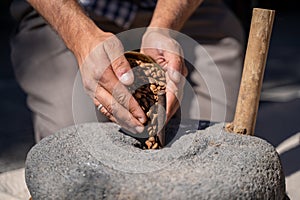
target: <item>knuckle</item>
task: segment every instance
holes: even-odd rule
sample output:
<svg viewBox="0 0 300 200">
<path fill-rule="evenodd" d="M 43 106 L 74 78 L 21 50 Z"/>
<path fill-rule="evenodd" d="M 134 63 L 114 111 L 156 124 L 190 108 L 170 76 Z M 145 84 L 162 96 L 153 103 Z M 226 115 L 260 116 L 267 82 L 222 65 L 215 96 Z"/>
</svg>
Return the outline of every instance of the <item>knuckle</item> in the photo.
<svg viewBox="0 0 300 200">
<path fill-rule="evenodd" d="M 92 71 L 93 75 L 96 80 L 99 80 L 102 75 L 102 70 L 99 68 L 96 67 L 92 69 Z"/>
<path fill-rule="evenodd" d="M 111 52 L 109 51 L 114 51 L 116 49 L 123 49 L 122 43 L 120 41 L 116 36 L 112 36 L 104 42 L 104 47 L 106 51 Z"/>
<path fill-rule="evenodd" d="M 130 100 L 129 105 L 129 109 L 128 109 L 130 113 L 134 113 L 138 112 L 142 110 L 139 104 L 135 99 L 135 98 L 132 97 Z"/>
<path fill-rule="evenodd" d="M 128 65 L 129 68 L 129 63 L 124 59 L 126 58 L 118 58 L 120 59 L 116 59 L 112 64 L 113 69 L 116 71 L 125 72 L 125 71 Z"/>
<path fill-rule="evenodd" d="M 127 106 L 129 102 L 128 103 L 129 97 L 128 99 L 127 94 L 120 92 L 118 92 L 114 94 L 114 97 L 118 103 L 119 102 L 121 105 L 126 106 Z"/>
<path fill-rule="evenodd" d="M 107 118 L 111 118 L 112 116 L 110 112 L 106 109 L 102 108 L 101 111 L 105 117 L 106 116 Z"/>
<path fill-rule="evenodd" d="M 108 69 L 107 67 L 103 73 L 101 73 L 101 74 L 97 79 L 97 81 L 101 83 L 103 85 L 104 85 L 111 81 L 112 79 L 112 75 L 113 73 L 110 67 L 108 67 Z"/>
<path fill-rule="evenodd" d="M 105 66 L 94 66 L 91 70 L 94 78 L 97 79 L 98 79 L 104 75 L 104 73 L 107 73 L 110 69 L 109 65 Z"/>
<path fill-rule="evenodd" d="M 91 85 L 93 85 L 91 80 L 89 79 L 83 79 L 82 81 L 83 85 L 86 90 L 91 91 L 93 90 L 93 86 Z"/>
<path fill-rule="evenodd" d="M 111 104 L 109 104 L 105 107 L 107 112 L 109 113 L 113 113 L 115 115 L 113 107 L 114 107 L 112 102 Z"/>
<path fill-rule="evenodd" d="M 124 126 L 131 127 L 133 126 L 132 122 L 133 118 L 132 115 L 128 114 L 128 115 L 121 116 L 123 117 L 119 119 L 119 123 Z"/>
<path fill-rule="evenodd" d="M 93 100 L 94 105 L 97 106 L 101 103 L 94 97 Z"/>
<path fill-rule="evenodd" d="M 125 118 L 124 122 L 129 125 L 133 124 L 132 123 L 133 118 L 130 114 L 127 118 Z"/>
</svg>

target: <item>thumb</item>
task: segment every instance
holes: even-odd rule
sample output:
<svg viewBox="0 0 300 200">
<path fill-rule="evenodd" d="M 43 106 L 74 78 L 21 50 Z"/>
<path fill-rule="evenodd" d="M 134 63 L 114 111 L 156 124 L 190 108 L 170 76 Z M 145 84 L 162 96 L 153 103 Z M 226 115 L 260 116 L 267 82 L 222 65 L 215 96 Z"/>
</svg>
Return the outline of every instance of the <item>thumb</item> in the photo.
<svg viewBox="0 0 300 200">
<path fill-rule="evenodd" d="M 183 76 L 181 73 L 182 72 L 184 67 L 181 57 L 175 54 L 169 52 L 165 52 L 166 56 L 165 56 L 168 61 L 166 68 L 167 68 L 167 73 L 169 74 L 169 78 L 176 84 L 180 82 Z"/>
<path fill-rule="evenodd" d="M 125 57 L 126 56 L 120 56 L 118 59 L 112 62 L 112 68 L 115 74 L 120 81 L 122 83 L 125 85 L 131 85 L 134 81 L 134 76 L 133 72 L 129 63 Z"/>
<path fill-rule="evenodd" d="M 105 41 L 103 46 L 109 60 L 110 60 L 112 68 L 115 74 L 120 81 L 122 83 L 125 85 L 129 85 L 133 83 L 134 81 L 134 76 L 132 71 L 130 65 L 124 55 L 124 49 L 122 44 L 120 40 L 114 35 Z"/>
</svg>

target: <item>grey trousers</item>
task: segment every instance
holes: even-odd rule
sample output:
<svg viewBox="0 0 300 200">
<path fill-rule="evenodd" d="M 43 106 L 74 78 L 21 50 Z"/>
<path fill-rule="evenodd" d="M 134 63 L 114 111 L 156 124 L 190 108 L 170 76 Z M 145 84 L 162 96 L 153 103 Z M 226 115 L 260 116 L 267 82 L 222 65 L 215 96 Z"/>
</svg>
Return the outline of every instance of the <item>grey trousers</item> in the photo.
<svg viewBox="0 0 300 200">
<path fill-rule="evenodd" d="M 213 0 L 200 6 L 185 25 L 181 32 L 192 38 L 193 42 L 184 35 L 178 39 L 183 48 L 188 64 L 189 72 L 180 111 L 181 118 L 215 121 L 229 121 L 233 118 L 240 80 L 244 50 L 244 32 L 239 22 L 227 7 L 219 0 Z M 72 109 L 72 97 L 74 81 L 79 68 L 74 56 L 66 47 L 61 39 L 42 18 L 25 1 L 14 1 L 11 6 L 11 12 L 18 22 L 16 29 L 11 40 L 11 58 L 17 81 L 26 93 L 28 106 L 32 110 L 35 134 L 37 141 L 63 128 L 74 124 Z M 151 20 L 152 12 L 140 9 L 131 28 L 146 27 Z M 94 21 L 104 30 L 116 33 L 124 31 L 123 29 L 101 17 L 93 17 Z"/>
</svg>

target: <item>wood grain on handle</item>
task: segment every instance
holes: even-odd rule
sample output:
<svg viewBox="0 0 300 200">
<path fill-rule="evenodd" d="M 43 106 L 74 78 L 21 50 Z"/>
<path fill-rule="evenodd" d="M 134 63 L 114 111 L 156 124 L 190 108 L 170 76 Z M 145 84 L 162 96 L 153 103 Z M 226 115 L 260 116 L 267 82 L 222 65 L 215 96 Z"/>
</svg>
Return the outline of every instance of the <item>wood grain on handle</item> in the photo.
<svg viewBox="0 0 300 200">
<path fill-rule="evenodd" d="M 275 12 L 274 10 L 270 10 L 257 8 L 254 8 L 253 10 L 251 23 L 247 47 L 244 63 L 243 73 L 242 76 L 239 93 L 234 120 L 232 123 L 226 125 L 226 129 L 231 132 L 245 134 L 250 135 L 254 135 L 254 131 L 255 127 L 258 108 L 263 77 L 265 68 L 269 45 L 273 24 Z"/>
</svg>

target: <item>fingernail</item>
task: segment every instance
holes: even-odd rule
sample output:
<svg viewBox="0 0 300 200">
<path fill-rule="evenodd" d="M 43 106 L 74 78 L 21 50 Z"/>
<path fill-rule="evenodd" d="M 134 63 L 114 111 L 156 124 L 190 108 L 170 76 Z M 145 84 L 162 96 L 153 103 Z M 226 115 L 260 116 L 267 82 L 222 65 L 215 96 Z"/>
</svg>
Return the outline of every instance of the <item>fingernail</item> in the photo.
<svg viewBox="0 0 300 200">
<path fill-rule="evenodd" d="M 144 129 L 144 127 L 142 126 L 139 126 L 135 127 L 135 129 L 138 133 L 142 133 Z"/>
<path fill-rule="evenodd" d="M 177 83 L 179 83 L 180 82 L 181 74 L 177 71 L 176 70 L 172 70 L 171 73 L 172 80 Z"/>
<path fill-rule="evenodd" d="M 132 84 L 134 80 L 134 76 L 132 71 L 131 70 L 127 72 L 122 75 L 119 80 L 124 84 L 126 85 L 130 85 Z"/>
</svg>

